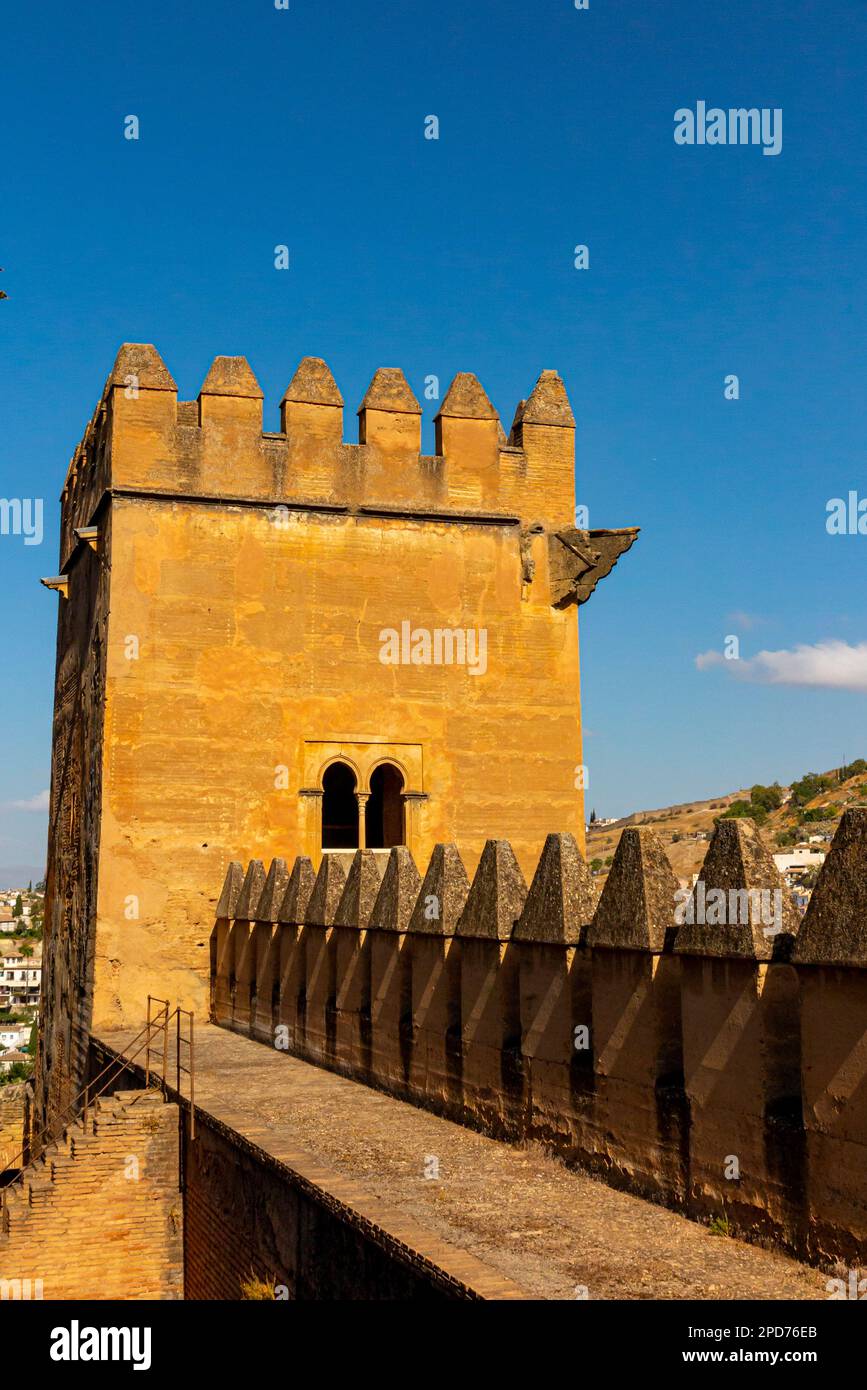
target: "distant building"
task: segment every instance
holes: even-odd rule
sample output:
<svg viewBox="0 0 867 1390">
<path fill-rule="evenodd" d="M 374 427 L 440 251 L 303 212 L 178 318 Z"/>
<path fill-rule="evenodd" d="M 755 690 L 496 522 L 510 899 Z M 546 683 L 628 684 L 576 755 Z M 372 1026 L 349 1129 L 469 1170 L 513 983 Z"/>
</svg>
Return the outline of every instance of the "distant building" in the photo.
<svg viewBox="0 0 867 1390">
<path fill-rule="evenodd" d="M 42 964 L 41 955 L 25 956 L 20 946 L 15 943 L 0 944 L 0 1008 L 21 1007 L 37 1007 L 40 1001 Z"/>
<path fill-rule="evenodd" d="M 20 1063 L 27 1063 L 33 1060 L 29 1056 L 15 1049 L 11 1049 L 0 1054 L 0 1072 L 8 1073 L 15 1064 Z"/>
<path fill-rule="evenodd" d="M 821 867 L 825 860 L 826 856 L 824 852 L 808 847 L 797 847 L 790 853 L 775 854 L 773 858 L 777 868 L 791 886 L 791 880 L 809 869 Z"/>
<path fill-rule="evenodd" d="M 22 1024 L 12 1024 L 0 1025 L 0 1052 L 13 1048 L 19 1048 L 28 1041 L 31 1029 L 29 1022 Z"/>
</svg>

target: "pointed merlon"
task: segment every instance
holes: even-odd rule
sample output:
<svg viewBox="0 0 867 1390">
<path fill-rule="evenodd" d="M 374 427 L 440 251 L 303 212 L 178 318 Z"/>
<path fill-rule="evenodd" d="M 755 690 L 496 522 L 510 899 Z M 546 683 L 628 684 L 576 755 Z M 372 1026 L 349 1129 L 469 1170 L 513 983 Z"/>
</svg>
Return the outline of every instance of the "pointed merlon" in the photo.
<svg viewBox="0 0 867 1390">
<path fill-rule="evenodd" d="M 316 876 L 311 860 L 306 856 L 298 856 L 294 863 L 279 910 L 278 919 L 281 923 L 299 925 L 303 924 L 316 881 Z"/>
<path fill-rule="evenodd" d="M 526 400 L 521 400 L 516 408 L 509 436 L 509 445 L 516 445 L 520 443 L 521 437 L 521 432 L 526 404 Z"/>
<path fill-rule="evenodd" d="M 597 895 L 592 877 L 574 837 L 567 832 L 548 835 L 520 917 L 512 934 L 514 940 L 571 945 L 576 945 L 581 941 L 582 930 L 592 919 L 596 909 Z"/>
<path fill-rule="evenodd" d="M 218 356 L 213 361 L 200 391 L 200 395 L 225 396 L 263 399 L 263 393 L 245 357 L 226 357 Z"/>
<path fill-rule="evenodd" d="M 522 425 L 531 424 L 574 428 L 575 422 L 574 417 L 564 384 L 558 373 L 553 370 L 543 370 L 533 390 L 524 405 L 522 416 Z"/>
<path fill-rule="evenodd" d="M 785 939 L 796 936 L 799 924 L 795 904 L 753 820 L 745 818 L 728 818 L 719 820 L 693 893 L 687 902 L 679 906 L 675 953 L 767 961 L 780 952 Z"/>
<path fill-rule="evenodd" d="M 345 887 L 347 874 L 337 854 L 324 853 L 305 917 L 306 925 L 329 927 L 333 924 L 335 914 Z"/>
<path fill-rule="evenodd" d="M 243 865 L 238 861 L 231 861 L 228 866 L 225 878 L 214 916 L 219 919 L 233 919 L 235 915 L 235 908 L 244 883 L 244 872 Z"/>
<path fill-rule="evenodd" d="M 797 938 L 792 958 L 795 963 L 810 965 L 824 964 L 867 968 L 867 808 L 853 808 L 844 813 L 834 837 L 829 853 L 821 869 Z"/>
<path fill-rule="evenodd" d="M 397 368 L 381 368 L 376 371 L 359 408 L 358 415 L 367 410 L 375 410 L 396 413 L 422 414 L 421 409 L 401 369 Z"/>
<path fill-rule="evenodd" d="M 487 840 L 475 875 L 472 882 L 466 904 L 456 927 L 456 936 L 479 937 L 505 941 L 510 938 L 515 923 L 521 915 L 527 895 L 527 886 L 510 844 L 504 840 Z"/>
<path fill-rule="evenodd" d="M 370 925 L 379 929 L 401 933 L 406 932 L 421 886 L 421 879 L 411 853 L 405 845 L 391 848 L 380 889 L 371 916 Z"/>
<path fill-rule="evenodd" d="M 381 884 L 385 867 L 384 856 L 369 850 L 358 850 L 355 854 L 334 919 L 334 925 L 362 929 L 366 929 L 370 922 L 371 915 Z"/>
<path fill-rule="evenodd" d="M 435 846 L 408 927 L 407 931 L 446 936 L 453 935 L 469 894 L 470 884 L 464 865 L 456 845 L 439 843 Z"/>
<path fill-rule="evenodd" d="M 623 949 L 659 953 L 672 947 L 674 937 L 678 882 L 659 837 L 649 828 L 630 827 L 622 833 L 593 921 L 587 934 L 587 944 L 595 948 Z"/>
<path fill-rule="evenodd" d="M 160 355 L 152 344 L 124 343 L 119 350 L 106 387 L 130 387 L 130 377 L 135 378 L 135 383 L 138 389 L 176 392 L 177 388 L 175 383 Z"/>
<path fill-rule="evenodd" d="M 489 420 L 499 419 L 498 414 L 477 378 L 474 374 L 461 372 L 455 376 L 445 395 L 436 418 L 445 417 L 454 417 Z"/>
<path fill-rule="evenodd" d="M 234 914 L 236 920 L 255 921 L 259 902 L 265 885 L 266 877 L 262 861 L 252 860 L 249 864 L 242 888 L 237 901 Z"/>
<path fill-rule="evenodd" d="M 304 357 L 300 363 L 283 397 L 281 404 L 289 402 L 343 407 L 344 401 L 331 372 L 324 360 L 313 357 Z"/>
<path fill-rule="evenodd" d="M 289 876 L 287 862 L 281 858 L 275 858 L 270 865 L 263 890 L 256 909 L 256 921 L 277 923 L 281 905 L 284 898 Z"/>
</svg>

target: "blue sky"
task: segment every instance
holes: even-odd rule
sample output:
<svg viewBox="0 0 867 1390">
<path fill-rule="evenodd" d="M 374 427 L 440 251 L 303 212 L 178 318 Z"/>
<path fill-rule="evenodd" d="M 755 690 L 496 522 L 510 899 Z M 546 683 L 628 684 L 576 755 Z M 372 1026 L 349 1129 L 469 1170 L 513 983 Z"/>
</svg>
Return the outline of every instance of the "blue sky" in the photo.
<svg viewBox="0 0 867 1390">
<path fill-rule="evenodd" d="M 122 340 L 155 342 L 187 399 L 194 397 L 215 354 L 246 354 L 266 393 L 266 428 L 277 428 L 278 401 L 301 355 L 326 358 L 353 413 L 376 366 L 401 365 L 420 398 L 426 375 L 476 371 L 507 425 L 542 367 L 564 374 L 578 422 L 578 494 L 595 526 L 641 525 L 640 541 L 582 610 L 583 702 L 591 803 L 601 815 L 699 797 L 867 755 L 864 592 L 867 536 L 828 536 L 826 501 L 867 487 L 864 430 L 864 67 L 867 15 L 861 0 L 733 0 L 716 6 L 659 0 L 594 0 L 581 12 L 572 0 L 292 1 L 284 12 L 267 0 L 72 6 L 49 0 L 4 16 L 3 143 L 0 334 L 1 494 L 45 499 L 45 543 L 0 535 L 6 665 L 0 704 L 7 743 L 0 773 L 0 865 L 42 865 L 46 814 L 22 808 L 48 787 L 56 602 L 37 582 L 57 568 L 58 497 L 65 468 Z M 673 112 L 697 103 L 783 109 L 783 152 L 767 158 L 757 146 L 676 146 Z M 721 650 L 727 634 L 740 636 L 741 664 L 695 658 Z M 290 247 L 290 270 L 274 270 L 274 245 Z M 574 269 L 573 247 L 590 246 L 590 269 Z M 139 116 L 140 140 L 124 140 L 124 117 Z M 724 399 L 724 377 L 738 374 L 740 399 Z M 424 139 L 425 116 L 439 117 L 440 139 Z M 425 401 L 427 448 L 436 404 Z"/>
</svg>

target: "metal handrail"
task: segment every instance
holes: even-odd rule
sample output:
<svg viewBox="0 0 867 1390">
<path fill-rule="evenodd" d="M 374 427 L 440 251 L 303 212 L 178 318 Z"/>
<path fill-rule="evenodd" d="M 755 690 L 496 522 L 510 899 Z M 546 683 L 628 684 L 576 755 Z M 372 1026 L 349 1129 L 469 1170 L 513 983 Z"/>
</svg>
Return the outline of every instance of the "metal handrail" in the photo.
<svg viewBox="0 0 867 1390">
<path fill-rule="evenodd" d="M 70 1121 L 76 1117 L 76 1104 L 84 1098 L 83 1114 L 86 1119 L 88 1105 L 100 1097 L 116 1080 L 118 1075 L 125 1070 L 131 1069 L 130 1064 L 149 1043 L 151 1024 L 149 1023 L 130 1041 L 132 1046 L 147 1032 L 147 1037 L 130 1057 L 113 1058 L 92 1081 L 87 1082 L 65 1111 L 48 1126 L 44 1127 L 37 1137 L 40 1143 L 47 1138 L 48 1144 L 56 1144 Z M 6 1209 L 8 1191 L 19 1182 L 23 1182 L 24 1176 L 37 1160 L 42 1151 L 40 1147 L 40 1154 L 32 1156 L 18 1171 L 13 1183 L 4 1184 L 0 1190 L 0 1213 Z M 113 1067 L 117 1068 L 116 1076 L 110 1079 L 90 1098 L 91 1088 Z M 15 1160 L 24 1158 L 32 1144 L 31 1142 L 15 1154 L 12 1161 L 2 1171 L 6 1172 L 17 1166 Z"/>
<path fill-rule="evenodd" d="M 69 1122 L 80 1114 L 86 1129 L 87 1109 L 115 1084 L 121 1072 L 132 1069 L 132 1063 L 144 1050 L 146 1089 L 150 1089 L 151 1069 L 151 1041 L 154 1030 L 161 1030 L 163 1039 L 161 1088 L 165 1096 L 167 1089 L 168 1026 L 173 1016 L 176 1020 L 176 1089 L 178 1098 L 182 1100 L 181 1077 L 183 1072 L 190 1078 L 190 1140 L 195 1140 L 194 1013 L 177 1007 L 170 1012 L 169 1001 L 148 995 L 148 1021 L 126 1047 L 136 1049 L 124 1055 L 113 1057 L 93 1079 L 88 1081 L 64 1112 L 38 1134 L 39 1154 L 31 1156 L 17 1172 L 13 1181 L 0 1187 L 0 1219 L 7 1211 L 7 1194 L 16 1184 L 23 1183 L 26 1174 L 49 1145 L 58 1143 Z M 7 1172 L 34 1147 L 31 1139 L 0 1172 Z M 189 1018 L 189 1039 L 181 1035 L 181 1015 Z M 183 1065 L 180 1060 L 182 1043 L 189 1048 L 189 1066 Z M 114 1073 L 95 1093 L 92 1088 L 114 1068 Z M 161 1005 L 152 1016 L 151 1004 Z M 84 1103 L 80 1112 L 75 1109 L 82 1099 Z"/>
<path fill-rule="evenodd" d="M 195 1139 L 194 1063 L 194 1015 L 192 1010 L 184 1010 L 179 1007 L 175 1009 L 176 1023 L 176 1093 L 181 1097 L 181 1073 L 185 1072 L 190 1078 L 190 1141 Z M 181 1014 L 189 1017 L 189 1039 L 183 1038 L 181 1032 Z M 189 1067 L 183 1066 L 180 1059 L 182 1042 L 189 1047 Z"/>
</svg>

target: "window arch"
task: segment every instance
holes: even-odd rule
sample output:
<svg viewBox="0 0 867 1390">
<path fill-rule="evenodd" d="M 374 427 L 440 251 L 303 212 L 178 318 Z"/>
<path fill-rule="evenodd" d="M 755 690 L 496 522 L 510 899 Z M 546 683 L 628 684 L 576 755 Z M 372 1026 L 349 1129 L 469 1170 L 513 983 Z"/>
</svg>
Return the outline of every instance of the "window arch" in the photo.
<svg viewBox="0 0 867 1390">
<path fill-rule="evenodd" d="M 322 808 L 322 849 L 354 849 L 358 847 L 359 816 L 357 799 L 355 794 L 357 782 L 355 773 L 347 763 L 335 761 L 326 768 L 322 778 L 323 797 Z"/>
<path fill-rule="evenodd" d="M 366 808 L 366 846 L 372 849 L 382 849 L 405 844 L 405 826 L 404 805 L 401 793 L 404 787 L 403 773 L 393 764 L 386 762 L 376 767 L 370 777 L 370 794 Z"/>
</svg>

